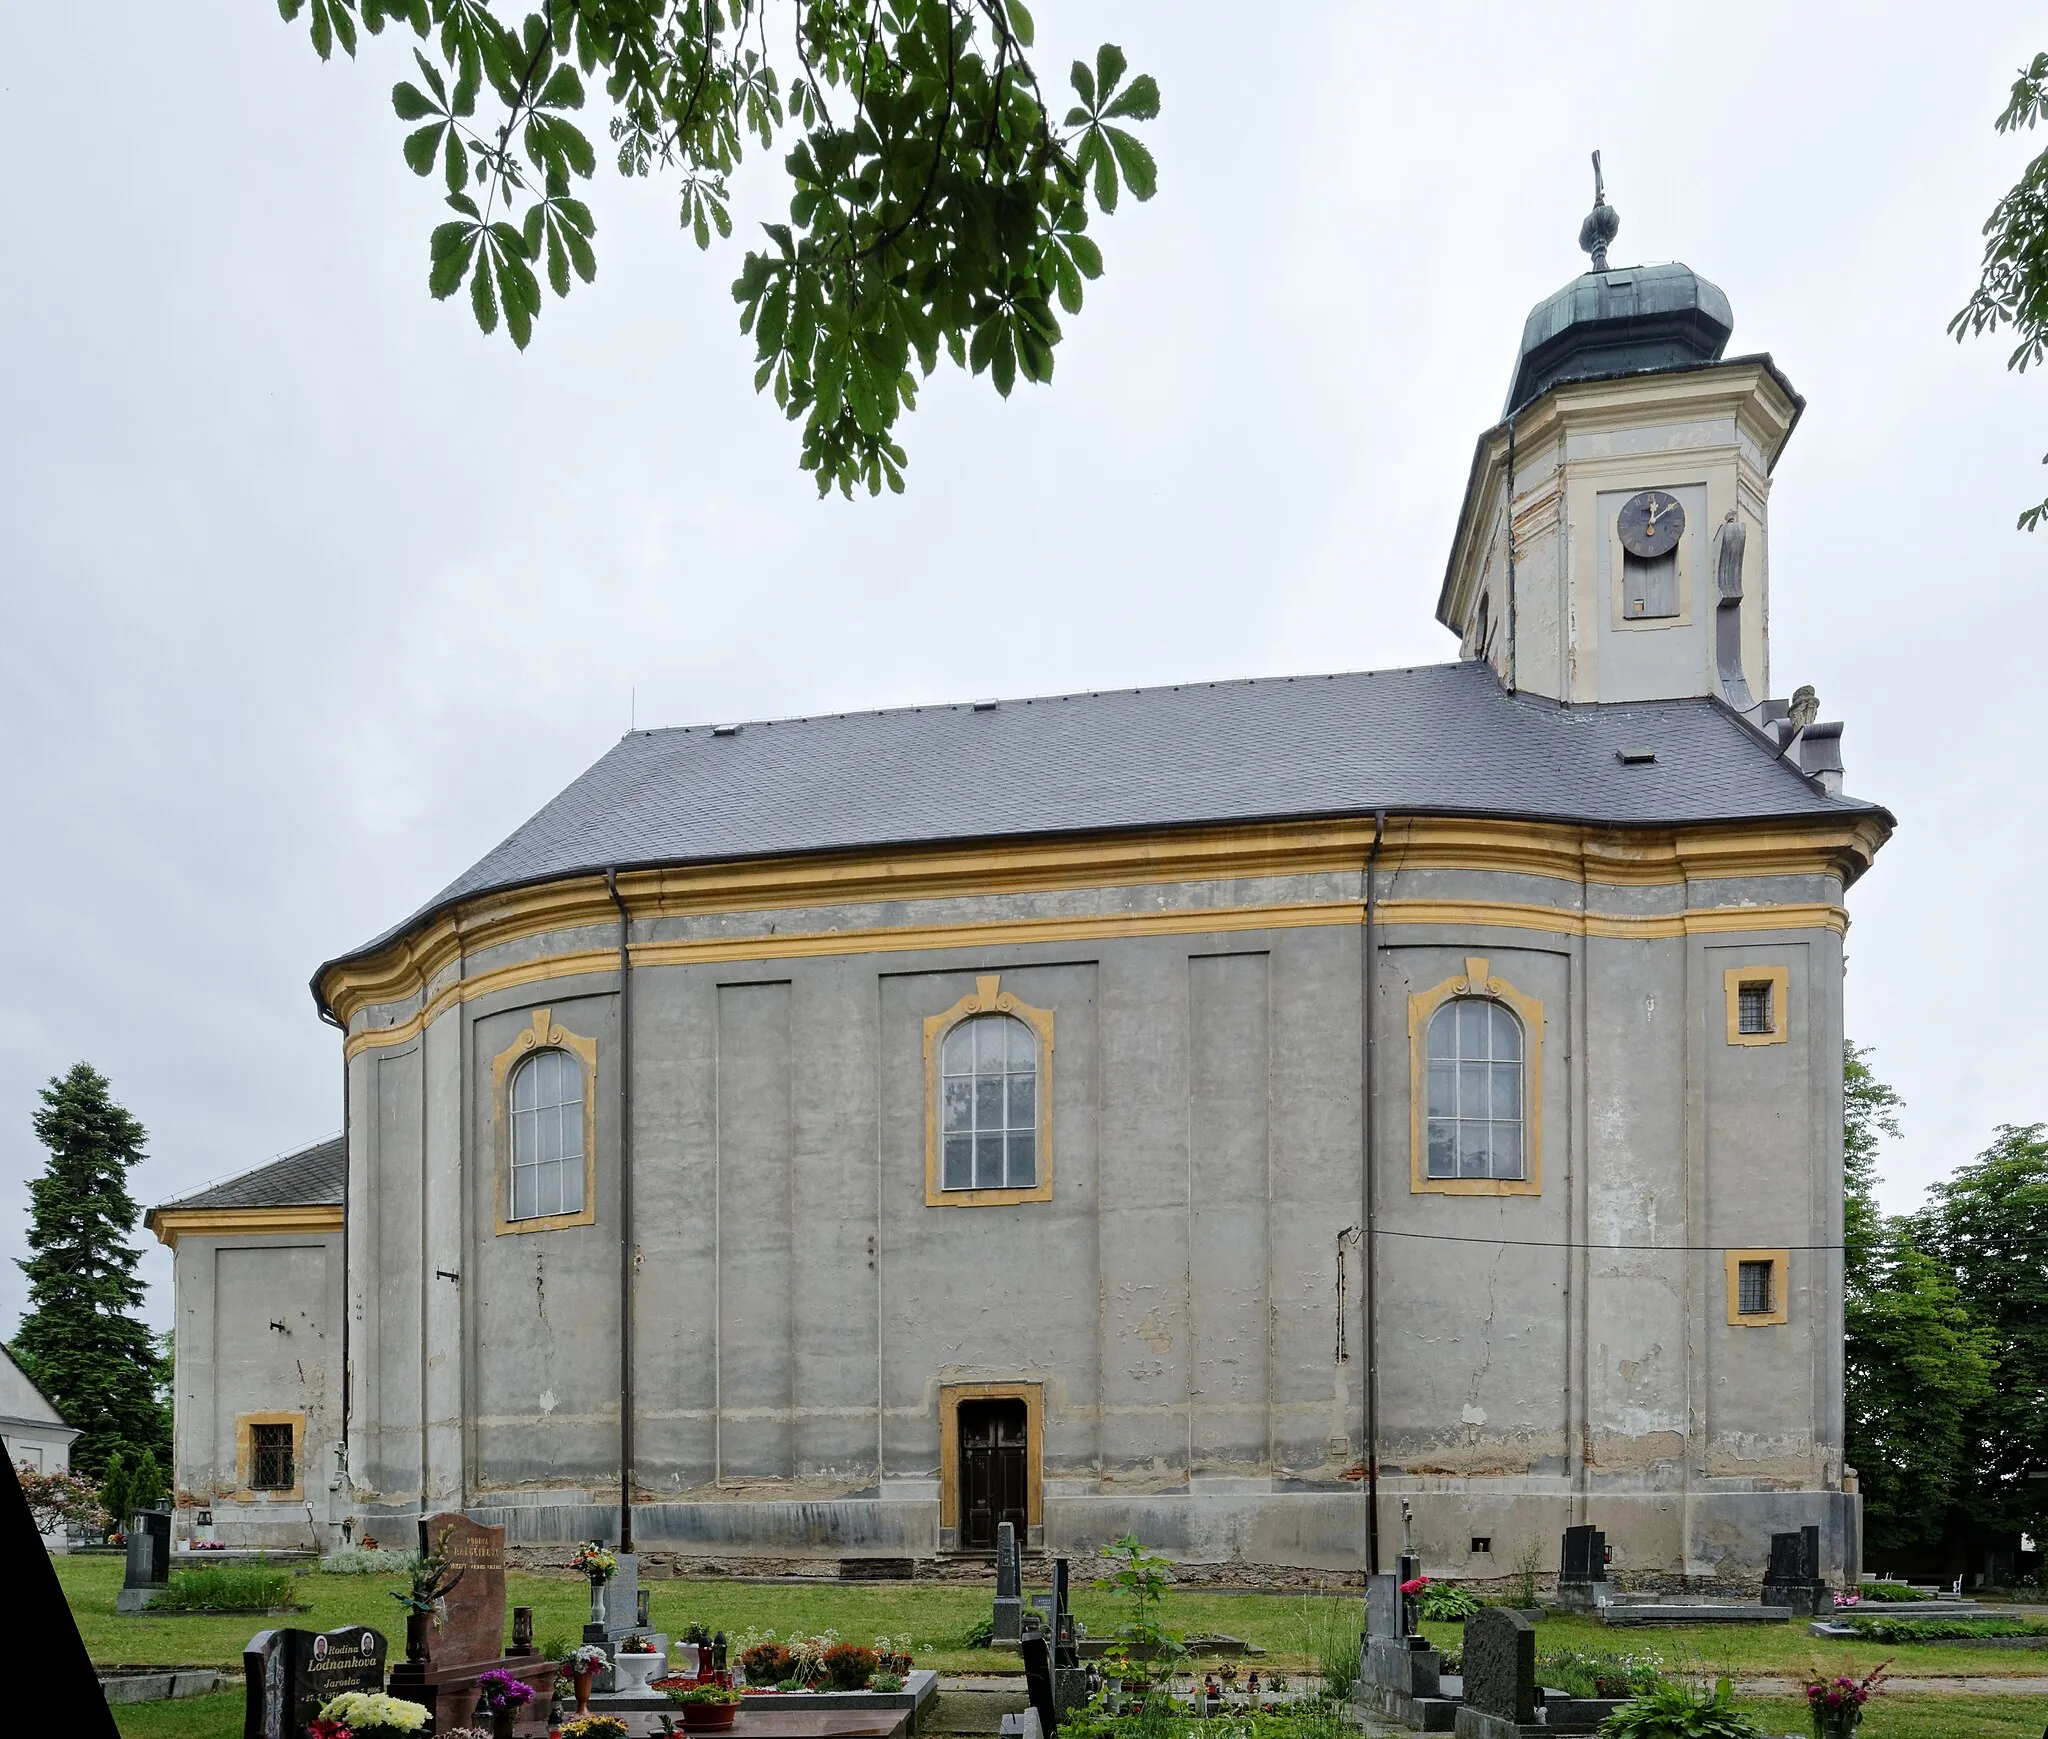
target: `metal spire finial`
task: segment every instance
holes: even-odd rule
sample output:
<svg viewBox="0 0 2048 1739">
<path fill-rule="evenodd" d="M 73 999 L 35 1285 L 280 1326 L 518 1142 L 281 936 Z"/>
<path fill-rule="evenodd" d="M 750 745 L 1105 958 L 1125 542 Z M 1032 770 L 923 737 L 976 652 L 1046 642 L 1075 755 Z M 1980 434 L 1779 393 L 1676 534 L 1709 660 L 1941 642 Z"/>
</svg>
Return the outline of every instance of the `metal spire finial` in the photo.
<svg viewBox="0 0 2048 1739">
<path fill-rule="evenodd" d="M 1596 150 L 1591 154 L 1595 180 L 1595 205 L 1582 224 L 1579 239 L 1580 248 L 1591 255 L 1591 270 L 1597 274 L 1608 270 L 1607 250 L 1619 229 L 1619 215 L 1605 201 L 1600 151 Z"/>
</svg>

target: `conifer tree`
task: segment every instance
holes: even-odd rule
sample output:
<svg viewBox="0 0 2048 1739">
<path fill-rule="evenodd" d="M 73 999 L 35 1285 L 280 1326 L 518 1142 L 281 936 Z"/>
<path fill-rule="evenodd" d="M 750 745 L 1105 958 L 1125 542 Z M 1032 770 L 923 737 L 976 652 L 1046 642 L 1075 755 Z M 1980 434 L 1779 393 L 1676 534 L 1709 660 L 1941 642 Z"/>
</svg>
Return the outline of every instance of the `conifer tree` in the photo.
<svg viewBox="0 0 2048 1739">
<path fill-rule="evenodd" d="M 18 1263 L 29 1279 L 29 1305 L 10 1351 L 65 1419 L 84 1433 L 72 1447 L 73 1466 L 97 1474 L 117 1447 L 169 1451 L 167 1421 L 157 1394 L 158 1351 L 151 1332 L 136 1315 L 145 1290 L 135 1274 L 139 1251 L 128 1242 L 138 1211 L 127 1187 L 127 1174 L 144 1156 L 144 1127 L 111 1097 L 107 1079 L 83 1062 L 49 1083 L 31 1123 L 50 1156 L 48 1167 L 30 1186 L 30 1258 Z"/>
</svg>

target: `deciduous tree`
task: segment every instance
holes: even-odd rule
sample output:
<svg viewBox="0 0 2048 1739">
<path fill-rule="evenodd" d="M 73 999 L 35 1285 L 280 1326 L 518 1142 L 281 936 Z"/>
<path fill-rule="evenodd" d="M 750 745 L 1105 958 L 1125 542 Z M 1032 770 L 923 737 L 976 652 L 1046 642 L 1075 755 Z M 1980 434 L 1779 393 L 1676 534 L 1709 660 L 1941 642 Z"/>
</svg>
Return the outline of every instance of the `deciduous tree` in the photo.
<svg viewBox="0 0 2048 1739">
<path fill-rule="evenodd" d="M 1962 1493 L 1968 1474 L 1968 1414 L 1991 1393 L 1991 1337 L 1973 1322 L 1945 1265 L 1918 1246 L 1913 1221 L 1883 1215 L 1875 1200 L 1879 1140 L 1900 1135 L 1901 1098 L 1869 1068 L 1867 1050 L 1845 1045 L 1845 1456 L 1860 1472 L 1866 1541 L 1878 1549 L 1907 1547 L 1940 1538 L 1949 1507 Z"/>
<path fill-rule="evenodd" d="M 2016 183 L 1998 202 L 1984 226 L 1985 242 L 1979 285 L 1967 303 L 1950 321 L 1948 329 L 1960 342 L 1965 336 L 1992 335 L 2009 326 L 2017 343 L 2008 358 L 2008 368 L 2021 372 L 2048 357 L 2048 150 L 2028 162 Z M 2048 111 L 2048 52 L 2043 52 L 2021 71 L 1995 124 L 2000 133 L 2032 130 Z M 2023 510 L 2017 522 L 2020 529 L 2034 531 L 2048 514 L 2048 499 Z"/>
<path fill-rule="evenodd" d="M 406 77 L 392 91 L 408 166 L 439 183 L 448 211 L 429 239 L 428 288 L 438 298 L 466 290 L 478 326 L 526 347 L 548 291 L 560 298 L 596 274 L 595 219 L 578 186 L 594 176 L 599 152 L 580 118 L 595 96 L 621 174 L 671 178 L 682 224 L 701 249 L 732 233 L 733 176 L 750 144 L 768 153 L 783 139 L 787 218 L 761 225 L 767 243 L 747 253 L 732 291 L 756 353 L 755 385 L 804 426 L 801 462 L 821 488 L 902 489 L 906 456 L 893 431 L 942 353 L 1009 395 L 1017 378 L 1049 382 L 1063 328 L 1104 266 L 1089 218 L 1155 192 L 1155 161 L 1130 126 L 1157 116 L 1160 92 L 1112 43 L 1072 64 L 1063 118 L 1034 65 L 1035 25 L 1022 0 L 544 0 L 532 11 L 494 0 L 278 0 L 286 20 L 303 17 L 321 58 L 397 24 L 415 37 Z"/>
</svg>

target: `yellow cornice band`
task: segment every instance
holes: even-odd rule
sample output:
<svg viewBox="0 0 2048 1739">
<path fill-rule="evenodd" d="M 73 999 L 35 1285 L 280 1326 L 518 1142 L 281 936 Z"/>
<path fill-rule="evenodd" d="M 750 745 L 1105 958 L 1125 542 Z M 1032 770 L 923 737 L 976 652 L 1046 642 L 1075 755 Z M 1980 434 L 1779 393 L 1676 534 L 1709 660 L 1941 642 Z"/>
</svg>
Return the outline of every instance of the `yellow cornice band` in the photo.
<svg viewBox="0 0 2048 1739">
<path fill-rule="evenodd" d="M 618 884 L 634 920 L 921 899 L 1360 872 L 1373 835 L 1370 821 L 1343 820 L 1159 831 L 1089 838 L 828 854 L 626 872 Z M 1778 824 L 1622 831 L 1570 825 L 1455 818 L 1389 818 L 1380 860 L 1382 872 L 1449 870 L 1509 873 L 1596 886 L 1681 886 L 1692 881 L 1792 875 L 1833 875 L 1848 883 L 1867 867 L 1890 831 L 1882 817 L 1861 814 L 1829 825 Z M 320 991 L 344 1026 L 363 1008 L 414 996 L 466 955 L 534 936 L 584 927 L 612 931 L 618 917 L 602 876 L 588 875 L 477 898 L 433 919 L 374 955 L 337 962 L 322 975 Z"/>
<path fill-rule="evenodd" d="M 1107 913 L 1043 919 L 676 939 L 632 944 L 630 957 L 635 968 L 956 948 L 1006 948 L 1129 937 L 1359 925 L 1364 914 L 1361 900 Z M 1661 939 L 1703 933 L 1823 929 L 1846 934 L 1848 916 L 1841 906 L 1820 902 L 1697 908 L 1662 914 L 1587 913 L 1560 907 L 1505 902 L 1389 899 L 1377 903 L 1377 922 L 1388 925 L 1529 930 L 1569 937 Z M 446 985 L 408 1019 L 351 1034 L 344 1047 L 347 1056 L 408 1042 L 450 1006 L 533 983 L 617 972 L 617 950 L 611 948 L 560 954 L 491 971 Z"/>
<path fill-rule="evenodd" d="M 334 1233 L 343 1229 L 343 1208 L 338 1205 L 189 1209 L 170 1207 L 149 1210 L 144 1222 L 163 1244 L 175 1248 L 180 1237 Z"/>
</svg>

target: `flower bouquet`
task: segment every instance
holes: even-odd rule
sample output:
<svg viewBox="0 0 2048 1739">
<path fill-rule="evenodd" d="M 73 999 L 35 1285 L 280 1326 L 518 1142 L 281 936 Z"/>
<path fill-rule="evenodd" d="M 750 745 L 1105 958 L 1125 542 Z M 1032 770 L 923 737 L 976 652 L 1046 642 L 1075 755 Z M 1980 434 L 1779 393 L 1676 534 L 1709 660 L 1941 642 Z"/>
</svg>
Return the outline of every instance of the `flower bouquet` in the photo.
<svg viewBox="0 0 2048 1739">
<path fill-rule="evenodd" d="M 1880 1682 L 1889 1664 L 1889 1659 L 1857 1681 L 1841 1675 L 1831 1680 L 1810 1681 L 1805 1688 L 1813 1739 L 1850 1739 L 1860 1724 L 1864 1706 L 1873 1695 L 1880 1694 Z"/>
<path fill-rule="evenodd" d="M 577 1715 L 588 1714 L 588 1701 L 594 1677 L 604 1671 L 610 1662 L 602 1647 L 586 1644 L 575 1649 L 560 1662 L 560 1674 L 573 1685 L 577 1703 Z"/>
<path fill-rule="evenodd" d="M 479 1709 L 490 1716 L 494 1733 L 502 1739 L 510 1739 L 517 1711 L 533 1700 L 536 1694 L 533 1687 L 500 1669 L 484 1672 L 478 1681 Z"/>
<path fill-rule="evenodd" d="M 563 1739 L 627 1739 L 628 1729 L 624 1721 L 618 1717 L 601 1715 L 575 1718 L 563 1724 L 560 1730 Z"/>
<path fill-rule="evenodd" d="M 382 1693 L 351 1691 L 340 1694 L 322 1706 L 318 1713 L 318 1720 L 346 1730 L 355 1739 L 386 1739 L 386 1735 L 404 1735 L 421 1732 L 427 1724 L 430 1712 L 422 1705 Z"/>
</svg>

